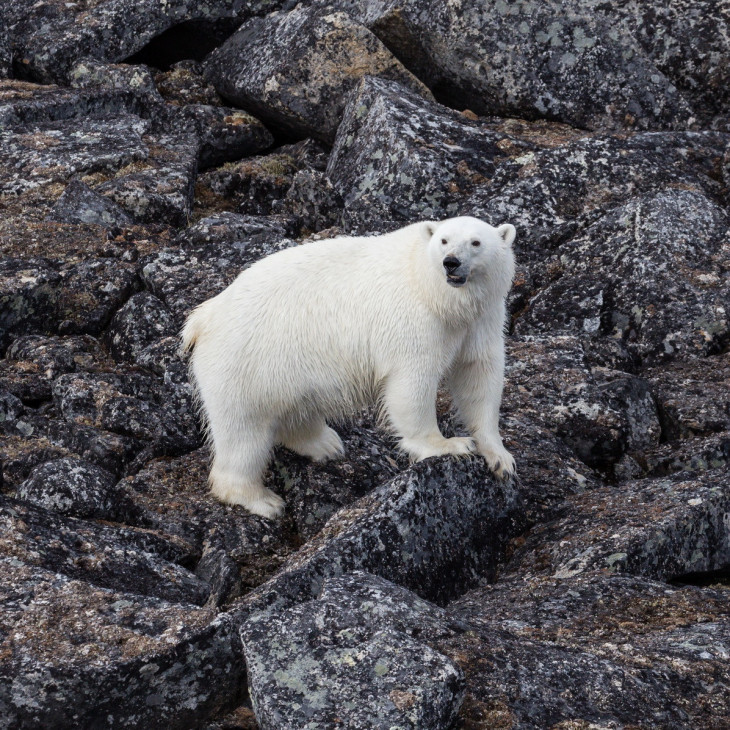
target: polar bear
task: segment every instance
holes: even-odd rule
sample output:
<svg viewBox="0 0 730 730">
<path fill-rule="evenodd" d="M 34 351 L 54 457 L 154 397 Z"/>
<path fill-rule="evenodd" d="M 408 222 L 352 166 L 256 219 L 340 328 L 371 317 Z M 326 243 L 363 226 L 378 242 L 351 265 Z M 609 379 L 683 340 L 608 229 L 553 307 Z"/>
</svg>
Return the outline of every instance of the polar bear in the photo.
<svg viewBox="0 0 730 730">
<path fill-rule="evenodd" d="M 209 479 L 213 494 L 226 503 L 239 504 L 258 515 L 275 518 L 283 509 L 284 501 L 261 482 L 275 442 L 317 461 L 343 455 L 343 441 L 325 421 L 342 417 L 367 404 L 378 403 L 387 424 L 398 437 L 400 446 L 415 461 L 438 455 L 480 453 L 498 476 L 512 475 L 515 460 L 503 446 L 498 427 L 504 372 L 505 299 L 514 275 L 513 243 L 516 228 L 508 223 L 495 228 L 473 217 L 457 217 L 438 222 L 420 222 L 376 237 L 341 237 L 307 243 L 266 256 L 242 272 L 226 290 L 197 307 L 189 316 L 182 332 L 183 348 L 191 351 L 191 371 L 205 414 L 214 457 Z M 446 381 L 460 418 L 473 436 L 445 438 L 438 428 L 435 402 L 440 381 Z"/>
</svg>

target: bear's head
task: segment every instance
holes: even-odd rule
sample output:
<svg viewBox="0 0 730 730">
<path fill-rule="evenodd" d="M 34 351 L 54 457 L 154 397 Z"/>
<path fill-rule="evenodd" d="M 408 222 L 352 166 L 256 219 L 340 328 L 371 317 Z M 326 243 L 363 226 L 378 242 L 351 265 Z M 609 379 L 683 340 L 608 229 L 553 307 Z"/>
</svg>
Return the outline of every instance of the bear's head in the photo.
<svg viewBox="0 0 730 730">
<path fill-rule="evenodd" d="M 514 274 L 514 258 L 511 246 L 517 232 L 512 224 L 502 224 L 496 228 L 476 218 L 464 216 L 427 224 L 427 230 L 430 235 L 428 250 L 431 261 L 445 281 L 451 287 L 460 288 L 472 282 L 488 285 L 490 289 L 504 296 L 509 290 Z"/>
</svg>

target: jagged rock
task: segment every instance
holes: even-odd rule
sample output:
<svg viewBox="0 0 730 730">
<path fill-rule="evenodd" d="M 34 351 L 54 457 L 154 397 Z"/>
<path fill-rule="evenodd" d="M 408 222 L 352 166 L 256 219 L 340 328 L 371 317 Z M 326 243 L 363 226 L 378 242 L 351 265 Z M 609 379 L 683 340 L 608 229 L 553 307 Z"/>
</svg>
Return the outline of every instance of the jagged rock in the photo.
<svg viewBox="0 0 730 730">
<path fill-rule="evenodd" d="M 332 142 L 341 119 L 347 93 L 366 75 L 379 76 L 397 81 L 414 92 L 431 99 L 428 89 L 402 66 L 375 36 L 344 13 L 329 8 L 319 9 L 300 5 L 292 11 L 273 13 L 264 18 L 252 18 L 206 60 L 206 74 L 223 97 L 261 117 L 265 121 L 299 137 L 313 136 L 327 143 Z"/>
<path fill-rule="evenodd" d="M 117 481 L 113 474 L 94 464 L 73 458 L 65 458 L 46 462 L 34 469 L 28 478 L 17 489 L 15 494 L 16 498 L 53 512 L 80 518 L 122 521 L 134 512 L 129 500 L 121 489 L 116 488 Z"/>
<path fill-rule="evenodd" d="M 163 301 L 172 313 L 176 325 L 180 326 L 191 309 L 224 289 L 242 270 L 261 257 L 290 246 L 293 242 L 282 235 L 285 231 L 277 219 L 217 216 L 200 222 L 181 235 L 179 248 L 164 249 L 143 264 L 142 276 L 148 288 Z"/>
<path fill-rule="evenodd" d="M 399 84 L 367 76 L 350 95 L 328 164 L 327 173 L 335 189 L 344 199 L 346 220 L 351 228 L 370 232 L 383 221 L 398 222 L 422 219 L 439 219 L 455 215 L 462 199 L 494 175 L 498 165 L 509 157 L 532 149 L 533 145 L 515 139 L 502 132 L 495 131 L 449 109 L 428 101 Z"/>
<path fill-rule="evenodd" d="M 288 190 L 285 197 L 280 201 L 275 201 L 273 205 L 275 211 L 279 209 L 286 214 L 296 217 L 301 228 L 307 231 L 314 232 L 340 225 L 342 216 L 341 210 L 342 204 L 341 196 L 337 193 L 329 180 L 323 172 L 316 170 L 300 170 L 294 174 L 291 185 Z"/>
<path fill-rule="evenodd" d="M 528 540 L 517 550 L 508 566 L 508 570 L 528 575 L 552 575 L 557 578 L 568 577 L 599 569 L 614 572 L 625 572 L 658 580 L 670 580 L 689 573 L 707 572 L 726 568 L 730 559 L 730 534 L 725 516 L 730 508 L 730 483 L 725 469 L 694 473 L 680 473 L 664 478 L 625 482 L 619 486 L 602 488 L 567 498 L 565 516 L 550 524 L 534 529 Z"/>
<path fill-rule="evenodd" d="M 266 155 L 248 158 L 235 163 L 230 163 L 204 173 L 200 176 L 199 187 L 218 209 L 234 207 L 240 213 L 263 216 L 271 214 L 276 206 L 288 193 L 298 172 L 304 170 L 322 170 L 326 167 L 327 156 L 323 147 L 313 140 L 305 140 L 296 144 L 283 146 Z"/>
<path fill-rule="evenodd" d="M 137 283 L 135 266 L 113 259 L 60 260 L 7 258 L 0 261 L 0 350 L 6 347 L 11 337 L 30 333 L 69 334 L 83 333 L 96 334 L 106 325 L 116 308 L 131 295 Z"/>
<path fill-rule="evenodd" d="M 680 128 L 691 122 L 693 109 L 628 32 L 620 33 L 614 21 L 579 3 L 525 2 L 515 5 L 494 0 L 488 3 L 472 0 L 437 2 L 433 0 L 362 0 L 350 3 L 358 17 L 417 75 L 426 81 L 438 99 L 458 108 L 468 107 L 479 114 L 560 120 L 581 128 Z M 715 52 L 722 52 L 723 40 L 716 37 Z"/>
<path fill-rule="evenodd" d="M 240 596 L 242 591 L 256 587 L 278 568 L 294 548 L 295 543 L 287 525 L 251 515 L 240 507 L 220 504 L 211 494 L 207 482 L 209 459 L 207 451 L 200 451 L 172 460 L 160 460 L 152 462 L 134 476 L 124 480 L 123 485 L 135 508 L 134 524 L 182 538 L 202 554 L 194 571 L 209 584 L 216 603 L 224 603 Z"/>
<path fill-rule="evenodd" d="M 112 201 L 95 192 L 80 180 L 75 179 L 68 184 L 50 212 L 49 219 L 64 223 L 86 223 L 99 225 L 107 227 L 126 226 L 133 224 L 132 218 L 119 206 Z"/>
<path fill-rule="evenodd" d="M 83 726 L 130 728 L 161 726 L 180 729 L 200 726 L 215 713 L 235 706 L 240 698 L 244 672 L 238 630 L 227 616 L 216 617 L 213 609 L 182 604 L 174 605 L 153 597 L 110 591 L 8 558 L 0 559 L 2 606 L 0 632 L 3 638 L 0 672 L 5 679 L 0 688 L 0 712 L 8 728 L 42 727 L 69 728 Z"/>
<path fill-rule="evenodd" d="M 673 357 L 699 357 L 719 352 L 730 339 L 726 304 L 730 296 L 730 284 L 724 274 L 730 260 L 730 252 L 726 245 L 728 218 L 724 211 L 702 195 L 692 191 L 668 190 L 661 193 L 633 200 L 613 210 L 587 229 L 583 234 L 560 246 L 553 261 L 553 280 L 531 299 L 525 316 L 516 321 L 515 331 L 522 333 L 571 333 L 620 340 L 631 354 L 641 362 L 650 363 Z"/>
<path fill-rule="evenodd" d="M 161 6 L 153 0 L 131 3 L 127 0 L 104 0 L 88 8 L 59 4 L 49 10 L 42 6 L 36 10 L 36 21 L 17 31 L 20 61 L 26 74 L 44 83 L 66 81 L 73 66 L 81 59 L 90 58 L 111 62 L 123 61 L 144 48 L 149 42 L 170 29 L 181 25 L 194 36 L 199 46 L 210 49 L 210 44 L 219 42 L 215 35 L 211 38 L 211 22 L 222 19 L 244 19 L 254 13 L 273 9 L 282 3 L 268 0 L 240 0 L 222 4 L 216 0 L 174 0 Z"/>
<path fill-rule="evenodd" d="M 508 339 L 509 360 L 503 411 L 518 417 L 526 416 L 550 429 L 572 448 L 578 457 L 587 464 L 610 473 L 613 465 L 628 451 L 645 449 L 658 444 L 661 436 L 661 425 L 656 405 L 647 382 L 640 378 L 621 371 L 591 366 L 587 361 L 584 347 L 578 338 L 553 336 L 541 338 L 532 337 Z"/>
<path fill-rule="evenodd" d="M 86 59 L 74 66 L 69 73 L 69 82 L 72 87 L 79 88 L 100 87 L 111 89 L 128 90 L 149 104 L 154 104 L 162 102 L 162 98 L 158 92 L 150 69 L 144 66 L 136 65 L 100 63 L 90 59 Z"/>
<path fill-rule="evenodd" d="M 2 497 L 0 501 L 0 512 L 3 516 L 1 538 L 3 555 L 12 557 L 29 566 L 37 566 L 103 587 L 126 592 L 154 596 L 173 602 L 203 605 L 210 594 L 207 585 L 179 563 L 190 563 L 194 556 L 189 545 L 179 539 L 129 527 L 112 527 L 56 514 L 20 501 Z"/>
<path fill-rule="evenodd" d="M 321 531 L 290 559 L 281 571 L 243 600 L 238 610 L 246 614 L 264 607 L 286 607 L 315 597 L 324 580 L 355 570 L 365 570 L 415 590 L 424 598 L 442 603 L 482 576 L 493 576 L 500 554 L 509 538 L 519 530 L 522 496 L 514 483 L 494 481 L 481 458 L 470 461 L 441 458 L 420 462 L 374 490 L 357 502 L 335 514 Z"/>
<path fill-rule="evenodd" d="M 140 451 L 143 445 L 149 453 L 148 458 L 163 453 L 175 454 L 189 451 L 200 446 L 200 437 L 195 421 L 195 411 L 190 387 L 164 383 L 155 377 L 135 372 L 121 373 L 73 373 L 62 375 L 53 382 L 53 395 L 55 406 L 66 423 L 98 429 L 134 439 Z"/>
<path fill-rule="evenodd" d="M 564 578 L 537 578 L 526 580 L 520 574 L 472 591 L 448 606 L 449 619 L 464 623 L 469 629 L 435 642 L 435 648 L 453 658 L 465 674 L 466 696 L 457 727 L 516 726 L 527 728 L 644 726 L 710 729 L 722 724 L 728 712 L 729 682 L 725 666 L 730 625 L 725 590 L 674 587 L 647 579 L 599 572 Z"/>
<path fill-rule="evenodd" d="M 192 60 L 185 60 L 172 64 L 168 71 L 158 71 L 154 78 L 157 89 L 163 98 L 169 103 L 181 106 L 190 105 L 223 106 L 223 102 L 212 85 L 204 79 L 202 64 Z"/>
<path fill-rule="evenodd" d="M 258 153 L 272 145 L 275 139 L 261 122 L 245 112 L 218 106 L 188 105 L 181 110 L 182 117 L 194 125 L 201 140 L 199 159 L 200 168 L 203 169 Z"/>
<path fill-rule="evenodd" d="M 431 606 L 408 591 L 363 572 L 326 583 L 320 599 L 279 611 L 267 611 L 252 617 L 242 628 L 242 640 L 247 663 L 249 688 L 258 722 L 263 730 L 310 729 L 341 724 L 351 728 L 387 728 L 440 729 L 451 725 L 462 699 L 462 676 L 452 662 L 420 640 L 423 619 L 432 631 L 449 631 L 435 606 Z"/>
<path fill-rule="evenodd" d="M 177 333 L 170 314 L 162 302 L 156 297 L 148 292 L 141 292 L 132 296 L 122 308 L 117 311 L 106 333 L 111 353 L 116 359 L 138 362 L 145 348 L 164 337 L 172 336 Z"/>
</svg>

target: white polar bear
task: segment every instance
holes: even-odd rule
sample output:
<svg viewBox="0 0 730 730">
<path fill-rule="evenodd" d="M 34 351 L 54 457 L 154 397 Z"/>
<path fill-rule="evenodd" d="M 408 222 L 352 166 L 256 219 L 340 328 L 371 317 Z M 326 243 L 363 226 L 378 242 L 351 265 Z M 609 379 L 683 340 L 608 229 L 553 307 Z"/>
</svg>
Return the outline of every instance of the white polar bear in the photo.
<svg viewBox="0 0 730 730">
<path fill-rule="evenodd" d="M 344 237 L 311 242 L 275 253 L 253 264 L 220 294 L 198 306 L 189 316 L 182 333 L 184 349 L 192 349 L 191 368 L 205 412 L 214 454 L 210 477 L 212 492 L 223 502 L 242 505 L 253 513 L 273 518 L 283 510 L 284 500 L 263 485 L 262 477 L 275 442 L 317 461 L 340 456 L 344 450 L 341 438 L 325 421 L 339 418 L 367 404 L 378 402 L 402 449 L 417 461 L 435 455 L 480 453 L 499 477 L 514 473 L 514 460 L 502 444 L 497 424 L 503 387 L 505 302 L 514 274 L 513 242 L 516 228 L 507 223 L 496 228 L 469 216 L 437 222 L 420 222 L 378 237 Z M 438 429 L 435 404 L 439 383 L 445 378 L 461 420 L 474 437 L 445 438 Z"/>
</svg>

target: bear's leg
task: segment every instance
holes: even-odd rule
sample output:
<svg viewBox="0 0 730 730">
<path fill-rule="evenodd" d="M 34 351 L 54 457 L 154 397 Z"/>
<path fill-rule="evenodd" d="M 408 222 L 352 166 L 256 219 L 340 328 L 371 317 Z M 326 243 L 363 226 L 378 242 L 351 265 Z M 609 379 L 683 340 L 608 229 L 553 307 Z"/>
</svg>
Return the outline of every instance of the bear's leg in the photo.
<svg viewBox="0 0 730 730">
<path fill-rule="evenodd" d="M 315 461 L 324 461 L 328 459 L 341 457 L 344 453 L 344 446 L 340 437 L 334 430 L 327 425 L 323 419 L 318 418 L 297 426 L 280 427 L 276 440 L 283 445 L 299 454 L 310 458 Z"/>
<path fill-rule="evenodd" d="M 270 518 L 274 518 L 283 512 L 285 502 L 276 494 L 262 485 L 262 476 L 267 464 L 273 444 L 273 427 L 269 424 L 254 421 L 248 422 L 239 417 L 228 421 L 225 429 L 211 428 L 213 438 L 214 458 L 209 478 L 212 494 L 225 503 L 242 505 L 251 513 Z"/>
<path fill-rule="evenodd" d="M 475 445 L 473 438 L 463 437 L 445 438 L 438 428 L 435 405 L 438 385 L 438 379 L 429 379 L 410 372 L 391 375 L 386 381 L 383 400 L 384 407 L 391 426 L 400 438 L 400 447 L 414 460 L 418 461 L 432 456 L 451 455 L 467 455 L 474 451 Z"/>
</svg>

